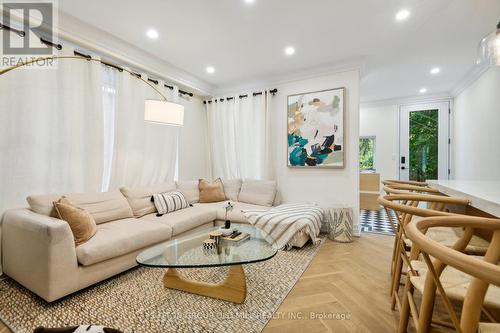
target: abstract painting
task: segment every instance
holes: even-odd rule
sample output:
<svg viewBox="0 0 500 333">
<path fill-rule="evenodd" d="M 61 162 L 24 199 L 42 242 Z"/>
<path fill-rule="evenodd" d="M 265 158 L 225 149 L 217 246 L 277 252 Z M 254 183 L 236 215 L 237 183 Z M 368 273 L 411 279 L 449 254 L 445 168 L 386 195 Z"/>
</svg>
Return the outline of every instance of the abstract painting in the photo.
<svg viewBox="0 0 500 333">
<path fill-rule="evenodd" d="M 344 99 L 345 87 L 327 90 L 293 95 L 288 96 L 287 104 L 288 132 L 288 147 L 287 158 L 289 167 L 337 168 L 344 168 Z"/>
</svg>

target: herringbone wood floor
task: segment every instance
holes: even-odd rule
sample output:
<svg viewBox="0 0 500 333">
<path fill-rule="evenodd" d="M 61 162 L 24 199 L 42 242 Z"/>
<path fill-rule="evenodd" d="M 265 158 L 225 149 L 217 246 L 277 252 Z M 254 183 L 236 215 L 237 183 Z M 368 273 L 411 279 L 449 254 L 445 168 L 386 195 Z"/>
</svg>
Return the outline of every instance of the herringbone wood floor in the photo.
<svg viewBox="0 0 500 333">
<path fill-rule="evenodd" d="M 311 264 L 287 297 L 272 320 L 267 324 L 264 333 L 281 332 L 379 332 L 384 333 L 395 332 L 398 320 L 397 312 L 390 311 L 390 305 L 388 293 L 389 287 L 389 267 L 393 237 L 371 234 L 364 234 L 352 244 L 343 244 L 326 241 Z M 330 315 L 328 314 L 349 315 L 348 319 L 324 318 L 308 319 L 311 313 Z M 0 333 L 11 333 L 11 331 L 0 322 Z"/>
<path fill-rule="evenodd" d="M 391 252 L 394 238 L 389 236 L 370 234 L 365 233 L 353 243 L 343 244 L 327 241 L 323 246 L 306 271 L 294 287 L 264 331 L 265 333 L 286 332 L 377 332 L 385 333 L 395 332 L 398 324 L 398 313 L 390 311 L 389 288 L 389 272 Z M 349 314 L 348 319 L 344 320 L 338 318 L 314 319 L 309 319 L 311 313 Z M 295 319 L 301 315 L 307 319 Z"/>
</svg>

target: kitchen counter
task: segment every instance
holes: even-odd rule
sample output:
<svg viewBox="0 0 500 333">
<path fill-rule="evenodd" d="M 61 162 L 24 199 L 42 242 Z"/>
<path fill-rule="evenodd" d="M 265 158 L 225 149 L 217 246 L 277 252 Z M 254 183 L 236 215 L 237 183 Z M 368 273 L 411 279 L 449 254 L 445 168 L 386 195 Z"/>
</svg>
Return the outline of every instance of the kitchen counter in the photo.
<svg viewBox="0 0 500 333">
<path fill-rule="evenodd" d="M 496 217 L 500 217 L 500 181 L 471 181 L 449 180 L 431 180 L 426 182 L 429 183 L 430 187 L 438 189 L 440 192 L 449 196 L 462 197 L 468 198 L 471 202 L 471 206 Z"/>
</svg>

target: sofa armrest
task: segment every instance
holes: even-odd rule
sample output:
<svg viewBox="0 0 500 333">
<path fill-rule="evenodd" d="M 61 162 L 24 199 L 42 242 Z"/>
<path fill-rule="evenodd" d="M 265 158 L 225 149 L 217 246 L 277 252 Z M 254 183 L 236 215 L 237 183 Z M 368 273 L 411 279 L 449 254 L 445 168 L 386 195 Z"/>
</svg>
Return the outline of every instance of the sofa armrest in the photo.
<svg viewBox="0 0 500 333">
<path fill-rule="evenodd" d="M 27 209 L 16 209 L 5 212 L 2 223 L 2 257 L 4 273 L 35 293 L 48 301 L 52 301 L 70 293 L 74 290 L 77 283 L 77 275 L 78 265 L 75 246 L 72 232 L 68 224 L 61 220 L 35 213 Z"/>
</svg>

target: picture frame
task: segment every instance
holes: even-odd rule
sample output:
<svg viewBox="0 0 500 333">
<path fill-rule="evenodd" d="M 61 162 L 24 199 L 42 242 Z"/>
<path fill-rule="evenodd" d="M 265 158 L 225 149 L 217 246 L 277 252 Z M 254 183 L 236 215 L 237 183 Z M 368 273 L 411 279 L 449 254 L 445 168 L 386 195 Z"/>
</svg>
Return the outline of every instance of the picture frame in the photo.
<svg viewBox="0 0 500 333">
<path fill-rule="evenodd" d="M 326 168 L 341 169 L 345 168 L 345 147 L 346 142 L 345 129 L 345 87 L 334 88 L 290 95 L 287 96 L 287 167 L 292 168 L 321 169 Z"/>
</svg>

